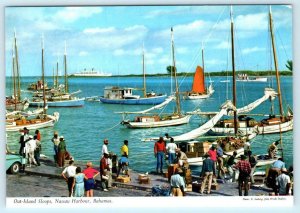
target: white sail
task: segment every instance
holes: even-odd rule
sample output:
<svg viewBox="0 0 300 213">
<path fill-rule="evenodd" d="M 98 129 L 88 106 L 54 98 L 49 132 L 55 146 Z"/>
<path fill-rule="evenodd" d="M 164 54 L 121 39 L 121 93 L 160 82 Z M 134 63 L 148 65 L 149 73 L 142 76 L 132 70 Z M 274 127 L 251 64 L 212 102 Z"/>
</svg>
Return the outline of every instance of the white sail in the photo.
<svg viewBox="0 0 300 213">
<path fill-rule="evenodd" d="M 277 94 L 274 89 L 270 88 L 265 88 L 264 95 L 262 98 L 258 99 L 255 101 L 246 106 L 237 109 L 237 114 L 247 113 L 251 111 L 262 103 L 270 98 L 273 100 L 277 95 Z M 233 115 L 233 111 L 230 111 L 228 115 L 234 116 Z"/>
<path fill-rule="evenodd" d="M 226 101 L 221 107 L 221 111 L 219 112 L 212 118 L 204 124 L 198 128 L 184 134 L 176 136 L 173 137 L 174 141 L 182 141 L 195 139 L 202 135 L 203 135 L 209 131 L 220 119 L 230 111 L 235 110 L 235 108 L 232 103 L 231 101 Z"/>
<path fill-rule="evenodd" d="M 160 109 L 168 104 L 173 100 L 175 100 L 175 96 L 173 95 L 169 96 L 169 97 L 165 99 L 165 101 L 160 104 L 156 105 L 152 107 L 142 111 L 130 112 L 118 112 L 116 113 L 129 114 L 144 114 L 151 111 L 156 109 Z"/>
</svg>

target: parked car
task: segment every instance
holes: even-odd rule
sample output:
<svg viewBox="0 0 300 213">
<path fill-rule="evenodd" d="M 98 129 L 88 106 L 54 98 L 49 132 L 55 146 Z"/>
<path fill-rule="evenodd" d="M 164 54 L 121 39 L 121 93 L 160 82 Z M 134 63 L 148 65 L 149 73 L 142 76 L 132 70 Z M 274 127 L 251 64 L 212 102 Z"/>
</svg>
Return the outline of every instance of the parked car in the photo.
<svg viewBox="0 0 300 213">
<path fill-rule="evenodd" d="M 12 174 L 15 174 L 19 172 L 21 168 L 22 162 L 22 158 L 21 156 L 17 154 L 7 153 L 6 156 L 6 171 Z"/>
</svg>

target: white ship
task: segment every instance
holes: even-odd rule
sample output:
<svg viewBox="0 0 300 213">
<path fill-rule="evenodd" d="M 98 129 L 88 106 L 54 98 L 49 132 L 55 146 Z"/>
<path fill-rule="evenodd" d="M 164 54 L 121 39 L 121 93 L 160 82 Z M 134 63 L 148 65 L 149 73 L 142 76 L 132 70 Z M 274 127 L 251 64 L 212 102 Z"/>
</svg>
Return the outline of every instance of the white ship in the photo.
<svg viewBox="0 0 300 213">
<path fill-rule="evenodd" d="M 108 77 L 113 75 L 110 73 L 105 73 L 101 71 L 97 71 L 93 69 L 92 70 L 88 70 L 84 69 L 84 71 L 78 72 L 70 75 L 70 76 L 83 77 Z"/>
</svg>

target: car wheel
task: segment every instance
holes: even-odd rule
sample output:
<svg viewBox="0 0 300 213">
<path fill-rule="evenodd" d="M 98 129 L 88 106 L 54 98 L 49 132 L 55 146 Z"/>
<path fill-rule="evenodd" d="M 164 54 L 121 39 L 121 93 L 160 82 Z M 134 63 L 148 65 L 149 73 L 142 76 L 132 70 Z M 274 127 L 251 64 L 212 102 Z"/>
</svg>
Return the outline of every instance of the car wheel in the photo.
<svg viewBox="0 0 300 213">
<path fill-rule="evenodd" d="M 21 165 L 20 163 L 16 162 L 15 163 L 14 162 L 10 168 L 10 172 L 13 174 L 19 173 Z"/>
</svg>

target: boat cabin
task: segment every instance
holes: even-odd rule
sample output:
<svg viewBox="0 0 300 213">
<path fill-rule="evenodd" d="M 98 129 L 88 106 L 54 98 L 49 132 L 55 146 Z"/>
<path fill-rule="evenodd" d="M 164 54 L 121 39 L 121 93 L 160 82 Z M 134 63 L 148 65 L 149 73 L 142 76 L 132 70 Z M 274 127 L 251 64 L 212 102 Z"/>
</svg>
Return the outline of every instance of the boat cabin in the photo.
<svg viewBox="0 0 300 213">
<path fill-rule="evenodd" d="M 160 117 L 156 115 L 152 116 L 139 116 L 135 117 L 134 123 L 135 122 L 147 122 L 145 123 L 150 122 L 156 122 L 160 120 Z"/>
<path fill-rule="evenodd" d="M 104 98 L 111 99 L 137 99 L 141 96 L 137 95 L 134 95 L 132 94 L 133 88 L 123 88 L 112 86 L 108 86 L 110 87 L 105 87 L 104 92 Z"/>
</svg>

